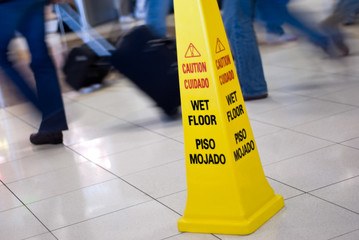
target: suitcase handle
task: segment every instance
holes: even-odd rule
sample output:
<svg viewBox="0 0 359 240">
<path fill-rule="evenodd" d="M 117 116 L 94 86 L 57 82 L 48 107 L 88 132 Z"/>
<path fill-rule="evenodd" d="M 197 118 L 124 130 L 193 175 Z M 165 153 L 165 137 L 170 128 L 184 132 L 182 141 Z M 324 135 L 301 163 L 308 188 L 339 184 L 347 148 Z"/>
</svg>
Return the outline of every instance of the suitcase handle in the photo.
<svg viewBox="0 0 359 240">
<path fill-rule="evenodd" d="M 154 51 L 157 47 L 164 46 L 168 47 L 171 50 L 175 52 L 176 52 L 176 41 L 174 39 L 168 38 L 162 38 L 158 39 L 150 40 L 146 43 L 147 45 L 146 51 Z"/>
</svg>

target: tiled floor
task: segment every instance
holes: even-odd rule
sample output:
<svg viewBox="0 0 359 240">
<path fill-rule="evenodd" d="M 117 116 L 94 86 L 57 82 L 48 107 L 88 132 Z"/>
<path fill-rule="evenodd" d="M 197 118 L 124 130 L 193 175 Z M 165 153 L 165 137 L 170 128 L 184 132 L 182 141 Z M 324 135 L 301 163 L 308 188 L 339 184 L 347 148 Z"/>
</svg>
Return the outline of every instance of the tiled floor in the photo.
<svg viewBox="0 0 359 240">
<path fill-rule="evenodd" d="M 124 78 L 119 79 L 111 86 L 85 95 L 67 91 L 63 94 L 70 128 L 64 135 L 64 146 L 32 146 L 28 141 L 29 134 L 37 130 L 38 118 L 27 104 L 18 104 L 0 109 L 0 240 L 20 239 L 37 240 L 69 239 L 100 240 L 112 239 L 129 240 L 238 240 L 242 239 L 285 240 L 329 240 L 359 240 L 359 25 L 346 28 L 349 33 L 349 42 L 352 48 L 352 55 L 344 59 L 329 59 L 318 50 L 304 41 L 278 46 L 261 46 L 262 57 L 270 94 L 269 99 L 245 102 L 265 173 L 273 189 L 285 198 L 285 207 L 253 234 L 246 236 L 180 233 L 177 228 L 177 221 L 184 211 L 186 200 L 186 176 L 182 124 L 181 119 L 168 121 L 146 96 Z"/>
</svg>

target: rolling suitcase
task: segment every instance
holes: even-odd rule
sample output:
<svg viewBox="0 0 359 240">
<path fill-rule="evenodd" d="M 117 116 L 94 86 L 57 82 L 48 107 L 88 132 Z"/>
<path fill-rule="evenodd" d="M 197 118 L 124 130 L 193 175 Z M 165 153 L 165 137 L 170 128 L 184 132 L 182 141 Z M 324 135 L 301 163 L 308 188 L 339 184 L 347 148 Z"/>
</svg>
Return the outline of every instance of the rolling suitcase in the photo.
<svg viewBox="0 0 359 240">
<path fill-rule="evenodd" d="M 146 25 L 135 27 L 121 37 L 116 47 L 111 44 L 100 36 L 94 29 L 90 29 L 84 32 L 81 26 L 81 21 L 78 14 L 71 9 L 67 4 L 57 4 L 57 10 L 63 21 L 76 33 L 83 39 L 86 45 L 94 51 L 99 57 L 110 60 L 111 65 L 128 78 L 144 92 L 157 103 L 158 106 L 163 109 L 164 113 L 171 117 L 177 115 L 180 104 L 180 93 L 178 76 L 177 57 L 174 40 L 155 38 Z M 91 65 L 84 65 L 83 70 Z"/>
<path fill-rule="evenodd" d="M 83 88 L 89 87 L 96 84 L 101 84 L 106 76 L 107 76 L 111 69 L 111 65 L 107 57 L 100 57 L 86 45 L 81 45 L 83 46 L 73 48 L 69 53 L 66 60 L 63 70 L 67 84 L 77 91 Z"/>
<path fill-rule="evenodd" d="M 129 79 L 156 102 L 168 116 L 173 116 L 177 114 L 180 103 L 180 93 L 178 75 L 177 57 L 175 49 L 175 42 L 167 39 L 161 39 L 155 38 L 147 26 L 143 25 L 132 29 L 120 39 L 116 48 L 112 53 L 110 60 L 113 66 Z"/>
</svg>

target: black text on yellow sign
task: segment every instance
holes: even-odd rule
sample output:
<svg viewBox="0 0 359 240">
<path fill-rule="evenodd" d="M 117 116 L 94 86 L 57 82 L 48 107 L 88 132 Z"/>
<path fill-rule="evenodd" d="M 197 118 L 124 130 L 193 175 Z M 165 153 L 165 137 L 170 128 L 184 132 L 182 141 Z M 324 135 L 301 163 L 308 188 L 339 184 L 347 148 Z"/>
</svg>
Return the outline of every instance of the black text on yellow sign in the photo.
<svg viewBox="0 0 359 240">
<path fill-rule="evenodd" d="M 174 0 L 175 9 L 176 37 L 183 121 L 186 171 L 187 175 L 187 201 L 184 215 L 178 221 L 179 231 L 227 234 L 248 234 L 254 231 L 270 218 L 284 206 L 284 201 L 280 195 L 276 195 L 266 179 L 264 174 L 240 88 L 237 74 L 218 7 L 217 0 Z"/>
</svg>

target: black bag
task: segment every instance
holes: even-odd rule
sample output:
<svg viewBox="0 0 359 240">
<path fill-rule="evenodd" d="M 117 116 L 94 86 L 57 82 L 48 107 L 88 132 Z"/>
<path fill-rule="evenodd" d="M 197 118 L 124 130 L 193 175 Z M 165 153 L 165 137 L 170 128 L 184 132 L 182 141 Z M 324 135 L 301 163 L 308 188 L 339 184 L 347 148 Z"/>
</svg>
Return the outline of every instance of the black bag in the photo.
<svg viewBox="0 0 359 240">
<path fill-rule="evenodd" d="M 82 45 L 82 46 L 74 48 L 70 51 L 64 66 L 63 71 L 66 76 L 65 80 L 73 89 L 77 90 L 97 84 L 101 84 L 111 69 L 111 65 L 108 57 L 100 57 L 92 50 L 86 45 Z"/>
<path fill-rule="evenodd" d="M 175 41 L 166 39 L 159 39 L 154 36 L 147 26 L 143 25 L 134 28 L 122 37 L 117 46 L 110 59 L 113 66 L 137 85 L 143 91 L 152 98 L 163 111 L 169 116 L 177 115 L 180 104 L 180 95 L 178 74 L 177 57 L 175 49 Z"/>
</svg>

